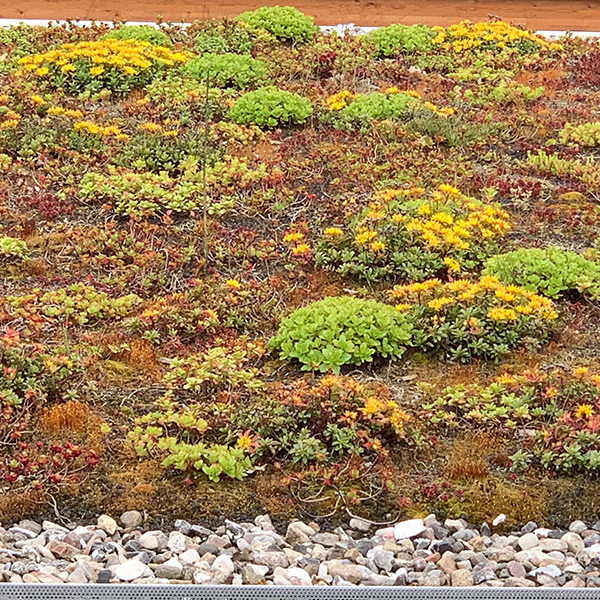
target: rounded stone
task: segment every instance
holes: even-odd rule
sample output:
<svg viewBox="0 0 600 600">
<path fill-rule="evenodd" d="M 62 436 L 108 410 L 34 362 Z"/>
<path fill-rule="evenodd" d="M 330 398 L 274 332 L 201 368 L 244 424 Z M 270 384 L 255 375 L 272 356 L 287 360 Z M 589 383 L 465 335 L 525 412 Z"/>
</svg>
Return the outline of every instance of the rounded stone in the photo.
<svg viewBox="0 0 600 600">
<path fill-rule="evenodd" d="M 142 524 L 143 520 L 142 514 L 138 511 L 134 510 L 124 512 L 120 517 L 120 520 L 124 527 L 130 529 L 137 527 Z"/>
<path fill-rule="evenodd" d="M 118 565 L 115 569 L 115 574 L 118 579 L 128 582 L 142 577 L 146 571 L 146 565 L 139 561 L 135 560 L 127 560 L 127 561 Z"/>
</svg>

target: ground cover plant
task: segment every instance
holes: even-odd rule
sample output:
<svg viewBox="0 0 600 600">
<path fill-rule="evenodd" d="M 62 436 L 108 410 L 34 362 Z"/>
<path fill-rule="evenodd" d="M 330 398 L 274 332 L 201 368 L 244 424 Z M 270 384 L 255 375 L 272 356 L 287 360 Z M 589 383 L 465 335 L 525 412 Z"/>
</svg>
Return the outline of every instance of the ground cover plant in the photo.
<svg viewBox="0 0 600 600">
<path fill-rule="evenodd" d="M 177 516 L 203 520 L 268 513 L 280 520 L 299 515 L 332 522 L 354 513 L 378 522 L 430 513 L 483 521 L 505 512 L 507 528 L 528 518 L 552 527 L 580 518 L 596 521 L 600 460 L 600 306 L 600 210 L 598 41 L 569 38 L 551 41 L 499 20 L 440 28 L 396 24 L 363 36 L 320 32 L 309 17 L 289 7 L 267 7 L 225 21 L 198 21 L 188 26 L 20 26 L 0 31 L 4 58 L 0 72 L 0 365 L 0 521 L 39 515 L 75 520 L 100 512 L 141 509 L 158 522 L 171 519 L 174 504 L 182 508 Z"/>
</svg>

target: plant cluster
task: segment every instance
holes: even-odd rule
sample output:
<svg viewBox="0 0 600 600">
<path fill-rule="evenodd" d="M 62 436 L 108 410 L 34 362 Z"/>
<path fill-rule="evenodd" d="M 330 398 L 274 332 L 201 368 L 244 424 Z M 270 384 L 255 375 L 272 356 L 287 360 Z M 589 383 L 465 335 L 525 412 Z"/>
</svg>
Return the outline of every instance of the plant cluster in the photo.
<svg viewBox="0 0 600 600">
<path fill-rule="evenodd" d="M 551 300 L 515 285 L 506 286 L 493 276 L 485 276 L 474 282 L 463 279 L 444 283 L 437 279 L 431 279 L 423 282 L 394 287 L 389 294 L 397 303 L 394 307 L 409 320 L 422 334 L 421 347 L 442 353 L 452 360 L 466 362 L 476 358 L 496 360 L 526 341 L 537 342 L 547 339 L 551 332 L 550 323 L 558 317 Z"/>
<path fill-rule="evenodd" d="M 148 42 L 129 39 L 105 39 L 105 40 L 78 42 L 65 44 L 54 50 L 24 57 L 18 61 L 25 72 L 29 72 L 42 81 L 47 81 L 55 88 L 59 88 L 71 93 L 79 93 L 83 92 L 96 93 L 104 90 L 124 94 L 134 88 L 144 86 L 156 76 L 162 69 L 187 61 L 190 56 L 188 52 L 174 52 L 166 48 L 154 45 Z"/>
<path fill-rule="evenodd" d="M 389 278 L 412 281 L 418 281 L 447 273 L 454 274 L 474 269 L 497 250 L 497 241 L 510 229 L 508 214 L 497 205 L 487 205 L 463 194 L 458 189 L 443 183 L 438 189 L 428 193 L 424 188 L 384 189 L 375 193 L 372 202 L 344 227 L 329 227 L 324 229 L 322 237 L 315 246 L 315 264 L 334 270 L 342 275 L 353 275 L 373 281 Z"/>
<path fill-rule="evenodd" d="M 560 130 L 558 133 L 558 139 L 561 144 L 575 143 L 581 146 L 588 147 L 593 147 L 600 144 L 600 122 L 585 123 L 577 125 L 567 122 Z"/>
<path fill-rule="evenodd" d="M 240 55 L 226 52 L 220 53 L 211 53 L 207 52 L 200 56 L 192 58 L 180 70 L 185 76 L 204 83 L 208 80 L 209 84 L 217 87 L 228 88 L 249 89 L 257 86 L 264 82 L 267 73 L 267 69 L 263 62 L 255 59 L 248 55 Z"/>
<path fill-rule="evenodd" d="M 221 371 L 218 380 L 213 379 L 211 383 L 223 391 L 210 399 L 201 393 L 185 403 L 178 399 L 177 387 L 156 402 L 155 410 L 138 419 L 128 438 L 141 458 L 167 454 L 162 464 L 188 474 L 199 471 L 215 482 L 223 475 L 240 479 L 274 458 L 286 459 L 300 465 L 328 462 L 346 456 L 383 453 L 387 440 L 404 439 L 411 435 L 411 417 L 400 406 L 385 386 L 365 385 L 352 378 L 327 375 L 315 381 L 300 379 L 284 384 L 254 386 L 251 396 L 232 404 L 230 395 L 240 388 Z M 221 360 L 228 352 L 221 347 L 213 358 L 206 372 L 220 370 Z M 245 357 L 236 349 L 242 370 Z M 228 370 L 228 374 L 233 375 L 236 369 Z"/>
<path fill-rule="evenodd" d="M 245 24 L 252 30 L 258 31 L 264 30 L 280 41 L 298 44 L 308 43 L 316 33 L 317 29 L 312 18 L 302 13 L 294 7 L 288 6 L 274 6 L 272 7 L 261 7 L 253 11 L 244 12 L 238 16 L 237 20 Z"/>
<path fill-rule="evenodd" d="M 362 95 L 353 94 L 347 90 L 343 90 L 327 98 L 326 103 L 327 108 L 332 112 L 329 116 L 333 124 L 338 126 L 351 125 L 368 125 L 371 121 L 392 120 L 406 120 L 413 116 L 421 110 L 439 116 L 445 117 L 453 113 L 453 108 L 439 108 L 430 102 L 423 101 L 420 94 L 413 90 L 402 91 L 392 86 L 383 92 L 374 92 Z"/>
<path fill-rule="evenodd" d="M 233 105 L 227 113 L 228 118 L 234 122 L 243 125 L 256 125 L 262 128 L 284 127 L 302 124 L 307 120 L 313 110 L 309 100 L 297 94 L 276 88 L 271 86 L 244 93 Z"/>
<path fill-rule="evenodd" d="M 303 370 L 314 370 L 339 372 L 341 367 L 348 364 L 355 365 L 370 362 L 379 357 L 397 359 L 403 355 L 406 345 L 411 345 L 413 328 L 406 318 L 391 307 L 373 300 L 365 300 L 348 296 L 326 298 L 297 310 L 282 320 L 277 333 L 269 342 L 269 349 L 277 350 L 281 359 L 294 359 L 300 361 Z"/>
<path fill-rule="evenodd" d="M 8 236 L 0 236 L 0 263 L 4 263 L 4 264 L 23 261 L 27 259 L 29 255 L 26 241 Z"/>
<path fill-rule="evenodd" d="M 502 21 L 495 21 L 475 23 L 466 20 L 446 28 L 438 27 L 432 28 L 438 33 L 432 43 L 454 52 L 490 51 L 497 52 L 507 49 L 514 49 L 521 53 L 531 53 L 543 50 L 557 50 L 561 48 L 560 44 L 549 42 L 543 38 L 528 31 L 511 25 Z"/>
<path fill-rule="evenodd" d="M 11 322 L 16 319 L 25 319 L 34 323 L 74 324 L 82 326 L 109 319 L 120 319 L 131 314 L 133 310 L 141 305 L 141 300 L 137 295 L 133 294 L 112 298 L 105 292 L 99 292 L 93 287 L 80 282 L 65 288 L 60 288 L 45 292 L 39 289 L 33 289 L 25 295 L 11 296 L 5 296 L 3 300 L 5 311 L 0 317 L 3 322 Z"/>
<path fill-rule="evenodd" d="M 436 33 L 432 29 L 422 25 L 409 25 L 395 24 L 385 27 L 379 27 L 367 34 L 366 39 L 370 41 L 374 44 L 376 56 L 384 58 L 391 58 L 399 55 L 417 52 L 425 52 L 431 50 Z"/>
<path fill-rule="evenodd" d="M 202 193 L 203 187 L 202 174 L 196 169 L 188 169 L 179 177 L 171 177 L 164 171 L 158 174 L 150 172 L 126 172 L 122 173 L 114 172 L 107 175 L 90 172 L 82 179 L 79 192 L 83 200 L 107 203 L 116 213 L 138 218 L 169 213 L 189 213 L 198 210 L 202 203 Z M 227 203 L 213 202 L 209 209 L 211 215 L 222 213 L 227 207 Z"/>
<path fill-rule="evenodd" d="M 523 470 L 535 462 L 546 469 L 568 472 L 575 470 L 594 471 L 600 467 L 600 438 L 597 433 L 599 414 L 600 377 L 590 374 L 586 367 L 576 367 L 569 371 L 559 367 L 545 372 L 537 370 L 527 370 L 516 375 L 504 374 L 488 385 L 473 384 L 446 388 L 440 395 L 424 403 L 423 408 L 431 422 L 438 427 L 457 429 L 471 424 L 479 427 L 498 428 L 514 431 L 516 438 L 519 428 L 525 427 L 535 432 L 535 437 L 529 437 L 511 457 L 513 470 Z M 424 386 L 430 394 L 430 386 Z"/>
<path fill-rule="evenodd" d="M 597 263 L 593 262 L 574 252 L 555 247 L 545 249 L 535 248 L 521 248 L 512 252 L 494 256 L 486 261 L 484 273 L 495 276 L 505 284 L 516 284 L 534 292 L 553 298 L 572 292 L 595 295 L 600 291 L 600 267 Z"/>
</svg>

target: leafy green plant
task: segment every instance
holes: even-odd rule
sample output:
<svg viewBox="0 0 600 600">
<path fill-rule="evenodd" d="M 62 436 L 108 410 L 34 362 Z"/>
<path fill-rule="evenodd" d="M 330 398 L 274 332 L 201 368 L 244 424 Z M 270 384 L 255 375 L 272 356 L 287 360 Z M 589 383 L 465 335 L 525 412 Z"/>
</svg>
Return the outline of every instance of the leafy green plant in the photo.
<svg viewBox="0 0 600 600">
<path fill-rule="evenodd" d="M 252 30 L 265 30 L 277 39 L 281 41 L 299 44 L 303 44 L 309 42 L 317 31 L 317 29 L 312 18 L 304 14 L 295 8 L 290 6 L 275 6 L 271 7 L 261 7 L 253 11 L 244 12 L 237 17 L 237 20 L 247 24 Z"/>
<path fill-rule="evenodd" d="M 366 39 L 374 43 L 376 56 L 386 58 L 391 58 L 403 54 L 408 54 L 416 52 L 425 52 L 431 49 L 433 45 L 433 40 L 436 34 L 432 29 L 423 25 L 412 25 L 395 24 L 385 27 L 381 27 L 374 30 L 367 34 Z"/>
<path fill-rule="evenodd" d="M 81 326 L 94 324 L 98 322 L 110 319 L 120 319 L 129 315 L 137 307 L 141 304 L 141 299 L 135 294 L 112 298 L 104 292 L 99 292 L 91 286 L 81 283 L 77 283 L 65 288 L 61 288 L 44 292 L 38 289 L 32 289 L 28 294 L 19 296 L 7 296 L 3 299 L 8 310 L 8 314 L 4 317 L 9 319 L 20 318 L 44 320 L 50 323 L 66 322 L 76 324 Z"/>
<path fill-rule="evenodd" d="M 358 96 L 336 114 L 344 121 L 360 125 L 364 125 L 374 120 L 398 120 L 407 119 L 420 109 L 422 104 L 418 97 L 400 92 L 391 94 L 378 92 L 374 92 Z"/>
<path fill-rule="evenodd" d="M 373 300 L 365 300 L 348 296 L 329 297 L 297 310 L 282 320 L 277 333 L 269 342 L 269 348 L 277 351 L 282 359 L 295 359 L 302 363 L 303 370 L 317 369 L 323 372 L 330 370 L 338 374 L 341 367 L 348 364 L 358 365 L 372 360 L 377 357 L 396 359 L 401 357 L 405 350 L 405 345 L 412 345 L 414 328 L 407 319 L 391 307 Z"/>
<path fill-rule="evenodd" d="M 189 213 L 198 210 L 203 188 L 202 175 L 195 169 L 187 169 L 180 177 L 174 178 L 163 172 L 159 174 L 148 172 L 139 173 L 131 172 L 119 173 L 114 170 L 107 175 L 90 172 L 83 177 L 80 186 L 80 195 L 83 200 L 108 202 L 116 213 L 138 218 L 146 216 L 165 214 L 166 212 L 181 213 Z M 230 206 L 226 203 L 212 203 L 209 209 L 210 214 L 221 214 Z"/>
<path fill-rule="evenodd" d="M 156 133 L 145 131 L 130 138 L 116 158 L 115 163 L 129 168 L 160 173 L 164 171 L 170 173 L 184 172 L 188 167 L 198 164 L 201 158 L 206 155 L 209 162 L 214 161 L 214 151 L 210 143 L 202 133 L 192 131 L 178 132 L 172 137 L 165 135 L 164 130 Z"/>
<path fill-rule="evenodd" d="M 137 41 L 149 43 L 153 45 L 160 46 L 172 49 L 174 47 L 172 41 L 165 32 L 150 25 L 121 25 L 104 35 L 101 39 L 114 39 L 125 40 L 132 39 Z"/>
<path fill-rule="evenodd" d="M 248 368 L 247 364 L 251 359 L 253 354 L 260 356 L 259 348 L 251 344 L 243 345 L 238 344 L 233 346 L 214 346 L 199 355 L 191 355 L 185 358 L 174 358 L 170 364 L 170 370 L 165 376 L 164 380 L 171 387 L 180 387 L 191 392 L 202 392 L 224 383 L 229 387 L 243 386 L 249 389 L 259 389 L 263 383 L 256 377 L 257 373 L 256 368 Z"/>
<path fill-rule="evenodd" d="M 266 76 L 267 70 L 264 63 L 247 55 L 240 55 L 229 53 L 218 54 L 214 53 L 207 53 L 189 60 L 180 71 L 186 76 L 205 83 L 207 76 L 211 85 L 223 88 L 233 87 L 243 89 L 254 87 L 262 82 Z"/>
<path fill-rule="evenodd" d="M 557 247 L 552 247 L 547 249 L 533 248 L 521 248 L 515 251 L 493 256 L 486 261 L 484 273 L 495 276 L 501 281 L 508 284 L 516 284 L 532 291 L 554 298 L 572 291 L 583 293 L 596 294 L 600 292 L 600 266 L 595 263 L 572 251 L 567 251 Z"/>
<path fill-rule="evenodd" d="M 582 161 L 576 159 L 562 158 L 556 153 L 548 153 L 543 150 L 539 150 L 536 152 L 528 151 L 527 155 L 526 164 L 544 173 L 549 173 L 558 177 L 570 177 L 579 180 L 593 190 L 597 190 L 600 186 L 600 169 L 594 159 L 588 158 Z"/>
<path fill-rule="evenodd" d="M 6 236 L 0 236 L 0 263 L 10 263 L 19 262 L 27 259 L 29 255 L 28 249 L 26 241 Z"/>
<path fill-rule="evenodd" d="M 304 123 L 313 111 L 309 100 L 294 93 L 272 87 L 265 87 L 244 94 L 239 98 L 227 113 L 228 118 L 237 123 L 245 125 L 257 125 L 263 128 L 270 128 L 291 126 Z"/>
<path fill-rule="evenodd" d="M 195 444 L 188 444 L 176 441 L 172 438 L 167 438 L 159 442 L 158 447 L 163 450 L 167 450 L 169 454 L 161 463 L 163 467 L 173 467 L 179 471 L 188 472 L 194 470 L 203 472 L 210 481 L 218 482 L 224 474 L 231 478 L 240 480 L 252 470 L 252 465 L 250 459 L 241 448 L 232 448 L 215 444 L 207 445 L 200 442 Z"/>
<path fill-rule="evenodd" d="M 592 147 L 600 145 L 600 122 L 593 122 L 576 125 L 571 123 L 567 123 L 562 127 L 558 133 L 558 139 L 562 144 L 575 143 L 587 147 Z"/>
<path fill-rule="evenodd" d="M 525 85 L 520 84 L 511 79 L 501 79 L 500 82 L 480 85 L 473 89 L 468 89 L 461 93 L 457 92 L 457 97 L 461 98 L 475 106 L 484 106 L 490 103 L 496 103 L 502 105 L 530 102 L 539 98 L 544 94 L 545 89 L 542 85 L 535 88 Z"/>
</svg>

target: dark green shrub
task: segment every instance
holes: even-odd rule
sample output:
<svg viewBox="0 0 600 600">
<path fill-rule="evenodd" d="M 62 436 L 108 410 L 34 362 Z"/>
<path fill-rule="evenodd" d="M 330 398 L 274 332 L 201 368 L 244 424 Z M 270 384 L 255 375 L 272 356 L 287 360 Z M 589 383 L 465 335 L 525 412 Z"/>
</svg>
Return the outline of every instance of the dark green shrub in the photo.
<svg viewBox="0 0 600 600">
<path fill-rule="evenodd" d="M 373 300 L 365 300 L 348 296 L 329 297 L 297 310 L 282 320 L 277 333 L 269 342 L 269 348 L 277 350 L 282 359 L 295 359 L 302 363 L 302 370 L 318 369 L 322 372 L 330 370 L 336 373 L 340 372 L 340 367 L 347 364 L 359 365 L 366 362 L 371 362 L 376 356 L 394 359 L 402 357 L 406 346 L 411 344 L 413 333 L 413 325 L 402 315 L 392 307 Z"/>
<path fill-rule="evenodd" d="M 423 25 L 410 25 L 394 24 L 389 26 L 376 29 L 366 35 L 367 40 L 372 41 L 375 47 L 375 56 L 387 58 L 396 56 L 402 54 L 417 52 L 424 52 L 430 50 L 433 45 L 433 40 L 436 34 L 432 29 Z"/>
<path fill-rule="evenodd" d="M 116 39 L 123 40 L 132 39 L 137 41 L 146 42 L 158 46 L 173 48 L 173 44 L 169 37 L 164 32 L 149 25 L 122 25 L 101 37 L 101 39 Z"/>
<path fill-rule="evenodd" d="M 207 53 L 202 56 L 196 57 L 187 62 L 181 69 L 183 74 L 193 79 L 205 82 L 208 75 L 211 85 L 224 88 L 233 87 L 241 89 L 253 87 L 262 82 L 268 70 L 263 62 L 246 55 L 240 55 L 229 53 L 219 54 Z"/>
<path fill-rule="evenodd" d="M 529 248 L 524 248 L 511 252 L 494 256 L 486 261 L 484 273 L 493 275 L 503 282 L 517 284 L 527 289 L 553 298 L 565 293 L 572 291 L 595 294 L 600 293 L 600 266 L 574 252 L 555 247 L 547 249 Z"/>
<path fill-rule="evenodd" d="M 297 43 L 306 43 L 311 40 L 317 30 L 312 17 L 307 16 L 293 7 L 289 6 L 274 6 L 272 7 L 262 7 L 252 11 L 245 12 L 237 17 L 238 20 L 245 23 L 253 30 L 265 30 L 279 40 L 286 42 Z"/>
<path fill-rule="evenodd" d="M 280 126 L 289 126 L 304 123 L 313 110 L 309 100 L 293 93 L 273 87 L 265 87 L 244 94 L 240 97 L 227 113 L 228 118 L 237 123 L 247 125 L 254 124 L 266 128 L 272 128 Z"/>
</svg>

